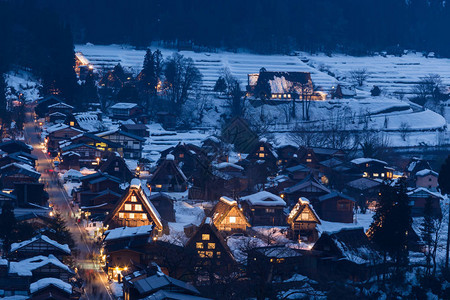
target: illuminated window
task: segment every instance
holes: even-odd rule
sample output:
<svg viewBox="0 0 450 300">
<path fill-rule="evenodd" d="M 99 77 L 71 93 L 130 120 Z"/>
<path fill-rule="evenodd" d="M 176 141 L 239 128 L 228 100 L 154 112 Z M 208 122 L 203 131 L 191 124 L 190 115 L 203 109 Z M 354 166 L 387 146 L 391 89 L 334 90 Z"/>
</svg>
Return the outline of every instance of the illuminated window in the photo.
<svg viewBox="0 0 450 300">
<path fill-rule="evenodd" d="M 368 173 L 366 172 L 364 172 L 363 177 L 368 177 Z"/>
<path fill-rule="evenodd" d="M 289 97 L 287 98 L 291 98 L 291 94 L 286 95 Z"/>
<path fill-rule="evenodd" d="M 305 160 L 307 161 L 305 162 L 311 163 L 312 161 L 313 160 L 309 158 Z"/>
<path fill-rule="evenodd" d="M 123 219 L 124 217 L 124 213 L 119 213 L 119 218 Z"/>
<path fill-rule="evenodd" d="M 221 252 L 216 252 L 216 255 L 219 259 L 221 255 Z"/>
<path fill-rule="evenodd" d="M 147 219 L 147 214 L 143 213 L 145 214 L 142 214 L 142 219 Z"/>
<path fill-rule="evenodd" d="M 131 211 L 132 209 L 132 205 L 130 204 L 125 204 L 125 210 L 127 211 Z"/>
<path fill-rule="evenodd" d="M 310 216 L 308 212 L 302 212 L 301 215 L 301 220 L 304 221 L 308 221 Z"/>
<path fill-rule="evenodd" d="M 281 94 L 280 95 L 279 93 L 278 98 L 281 98 Z"/>
<path fill-rule="evenodd" d="M 203 249 L 203 243 L 199 242 L 196 243 L 196 248 L 199 249 Z"/>
<path fill-rule="evenodd" d="M 230 217 L 229 219 L 230 223 L 236 223 L 236 217 Z"/>
<path fill-rule="evenodd" d="M 208 234 L 202 234 L 202 240 L 210 240 L 210 235 Z"/>
<path fill-rule="evenodd" d="M 375 177 L 379 177 L 379 174 L 377 173 L 373 173 L 374 178 Z"/>
<path fill-rule="evenodd" d="M 213 251 L 207 251 L 205 252 L 206 256 L 206 257 L 211 258 L 213 257 Z"/>
<path fill-rule="evenodd" d="M 129 213 L 129 218 L 134 219 L 135 215 L 134 213 Z"/>
<path fill-rule="evenodd" d="M 386 175 L 383 173 L 381 173 L 381 177 L 384 177 Z"/>
<path fill-rule="evenodd" d="M 198 251 L 199 257 L 204 258 L 205 256 L 205 251 Z"/>
<path fill-rule="evenodd" d="M 310 157 L 311 157 L 311 153 L 308 153 L 307 156 Z"/>
<path fill-rule="evenodd" d="M 215 249 L 215 243 L 208 243 L 208 249 Z"/>
<path fill-rule="evenodd" d="M 179 156 L 179 158 L 184 158 L 184 153 L 180 153 Z"/>
<path fill-rule="evenodd" d="M 286 98 L 288 96 L 285 94 L 283 94 L 283 97 Z"/>
<path fill-rule="evenodd" d="M 135 204 L 134 207 L 135 211 L 142 211 L 142 205 L 140 204 Z"/>
<path fill-rule="evenodd" d="M 283 258 L 279 258 L 281 259 L 277 259 L 277 263 L 282 263 L 286 260 Z"/>
<path fill-rule="evenodd" d="M 263 153 L 259 153 L 259 157 L 262 158 L 264 158 L 265 154 Z"/>
<path fill-rule="evenodd" d="M 70 123 L 70 126 L 74 126 L 74 121 L 70 121 L 69 125 Z"/>
<path fill-rule="evenodd" d="M 162 185 L 161 184 L 157 184 L 155 187 L 160 189 L 161 187 L 162 189 Z"/>
<path fill-rule="evenodd" d="M 132 195 L 131 198 L 131 202 L 137 202 L 136 196 L 134 195 Z"/>
<path fill-rule="evenodd" d="M 369 166 L 368 162 L 367 164 L 366 162 L 366 168 L 370 167 Z"/>
<path fill-rule="evenodd" d="M 262 151 L 264 151 L 264 147 L 262 145 L 259 150 Z"/>
</svg>

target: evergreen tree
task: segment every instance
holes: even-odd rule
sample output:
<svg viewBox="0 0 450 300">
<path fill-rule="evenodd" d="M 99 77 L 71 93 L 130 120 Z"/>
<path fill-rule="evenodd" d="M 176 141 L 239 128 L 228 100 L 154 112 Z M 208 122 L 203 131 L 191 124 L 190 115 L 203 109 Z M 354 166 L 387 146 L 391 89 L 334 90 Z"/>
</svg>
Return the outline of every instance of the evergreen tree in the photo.
<svg viewBox="0 0 450 300">
<path fill-rule="evenodd" d="M 434 224 L 434 219 L 432 213 L 433 213 L 432 206 L 432 198 L 427 198 L 424 208 L 424 219 L 421 225 L 421 235 L 426 247 L 426 271 L 429 276 L 431 268 L 432 248 L 433 244 Z"/>
<path fill-rule="evenodd" d="M 446 194 L 449 195 L 450 193 L 450 155 L 449 155 L 442 166 L 439 175 L 438 180 L 439 188 L 442 194 Z M 450 210 L 448 213 L 449 216 L 447 233 L 446 254 L 446 258 L 445 267 L 448 272 L 449 262 L 450 240 Z"/>
<path fill-rule="evenodd" d="M 155 63 L 154 58 L 155 58 L 150 49 L 147 49 L 147 51 L 144 60 L 143 68 L 140 75 L 140 85 L 145 93 L 153 96 L 156 95 L 157 90 L 158 78 L 156 72 Z"/>
<path fill-rule="evenodd" d="M 119 62 L 113 69 L 114 74 L 123 82 L 125 82 L 126 78 L 125 72 L 123 68 Z"/>
<path fill-rule="evenodd" d="M 98 91 L 94 75 L 91 69 L 89 71 L 85 80 L 81 87 L 82 92 L 81 95 L 82 98 L 80 102 L 79 100 L 78 106 L 82 106 L 89 103 L 98 103 L 99 99 L 98 95 Z"/>
<path fill-rule="evenodd" d="M 225 93 L 225 92 L 227 89 L 227 85 L 225 80 L 222 76 L 218 78 L 216 82 L 213 90 L 215 91 L 213 92 Z"/>
<path fill-rule="evenodd" d="M 2 208 L 2 211 L 0 215 L 0 237 L 2 238 L 3 242 L 3 251 L 6 252 L 8 251 L 11 243 L 14 237 L 14 230 L 16 223 L 16 219 L 14 213 L 14 209 L 12 205 L 8 202 L 5 202 Z"/>
<path fill-rule="evenodd" d="M 387 253 L 395 262 L 398 268 L 406 265 L 408 261 L 408 233 L 411 229 L 412 220 L 408 203 L 409 201 L 406 191 L 406 182 L 405 178 L 400 178 L 394 187 L 385 182 L 381 190 L 381 195 L 378 202 L 373 222 L 368 232 L 368 237 L 377 244 L 383 252 L 385 260 Z"/>
</svg>

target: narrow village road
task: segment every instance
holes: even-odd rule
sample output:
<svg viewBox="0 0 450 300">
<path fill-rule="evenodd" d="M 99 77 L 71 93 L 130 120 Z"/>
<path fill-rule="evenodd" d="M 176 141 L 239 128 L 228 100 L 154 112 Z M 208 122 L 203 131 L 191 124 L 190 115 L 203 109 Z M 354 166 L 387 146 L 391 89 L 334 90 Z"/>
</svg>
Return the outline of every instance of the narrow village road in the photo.
<svg viewBox="0 0 450 300">
<path fill-rule="evenodd" d="M 84 288 L 86 293 L 80 298 L 89 300 L 96 299 L 113 299 L 107 287 L 107 276 L 92 259 L 94 253 L 98 252 L 92 240 L 88 238 L 87 233 L 84 228 L 79 226 L 73 216 L 73 209 L 66 193 L 56 178 L 56 174 L 47 170 L 53 170 L 52 161 L 47 154 L 43 152 L 40 143 L 40 132 L 37 132 L 33 118 L 32 108 L 27 108 L 26 117 L 26 122 L 24 125 L 25 141 L 34 147 L 32 154 L 38 157 L 36 170 L 41 173 L 41 182 L 45 184 L 45 188 L 49 195 L 49 202 L 54 205 L 54 209 L 65 219 L 67 228 L 69 229 L 75 242 L 77 250 L 77 255 L 73 257 L 78 270 L 85 283 Z"/>
</svg>

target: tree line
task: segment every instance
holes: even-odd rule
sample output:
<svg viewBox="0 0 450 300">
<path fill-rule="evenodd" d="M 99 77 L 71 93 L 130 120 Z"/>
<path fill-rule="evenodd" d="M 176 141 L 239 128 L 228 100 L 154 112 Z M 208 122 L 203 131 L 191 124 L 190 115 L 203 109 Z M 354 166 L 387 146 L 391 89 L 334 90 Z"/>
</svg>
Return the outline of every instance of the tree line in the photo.
<svg viewBox="0 0 450 300">
<path fill-rule="evenodd" d="M 446 56 L 450 56 L 450 36 L 445 33 L 450 24 L 450 7 L 442 0 L 363 0 L 359 1 L 345 0 L 282 0 L 242 1 L 238 0 L 220 1 L 194 0 L 190 1 L 178 0 L 132 0 L 128 1 L 110 0 L 35 0 L 39 5 L 47 10 L 56 12 L 71 24 L 76 43 L 90 42 L 102 44 L 117 43 L 128 43 L 138 46 L 148 46 L 151 41 L 162 41 L 181 48 L 195 45 L 202 47 L 233 49 L 244 48 L 263 53 L 285 53 L 293 49 L 309 51 L 342 51 L 353 54 L 363 54 L 386 50 L 396 53 L 404 48 L 425 51 L 434 51 Z"/>
</svg>

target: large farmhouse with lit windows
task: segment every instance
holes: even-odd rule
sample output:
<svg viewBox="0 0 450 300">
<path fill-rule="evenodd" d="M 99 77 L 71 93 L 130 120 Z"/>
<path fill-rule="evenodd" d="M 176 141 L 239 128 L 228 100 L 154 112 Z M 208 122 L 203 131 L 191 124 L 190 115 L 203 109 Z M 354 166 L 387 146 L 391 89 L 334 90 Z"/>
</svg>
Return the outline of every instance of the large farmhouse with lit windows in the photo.
<svg viewBox="0 0 450 300">
<path fill-rule="evenodd" d="M 277 72 L 261 70 L 259 73 L 248 74 L 247 96 L 257 98 L 262 98 L 276 100 L 308 99 L 311 100 L 325 100 L 326 96 L 326 93 L 318 91 L 314 91 L 314 87 L 311 78 L 311 74 L 308 72 Z"/>
<path fill-rule="evenodd" d="M 163 227 L 160 215 L 148 198 L 144 190 L 146 187 L 141 186 L 141 183 L 139 179 L 132 179 L 130 186 L 121 200 L 117 202 L 115 209 L 106 217 L 104 224 L 111 229 L 126 226 L 131 227 L 135 227 L 154 224 L 156 230 L 162 233 Z"/>
</svg>

